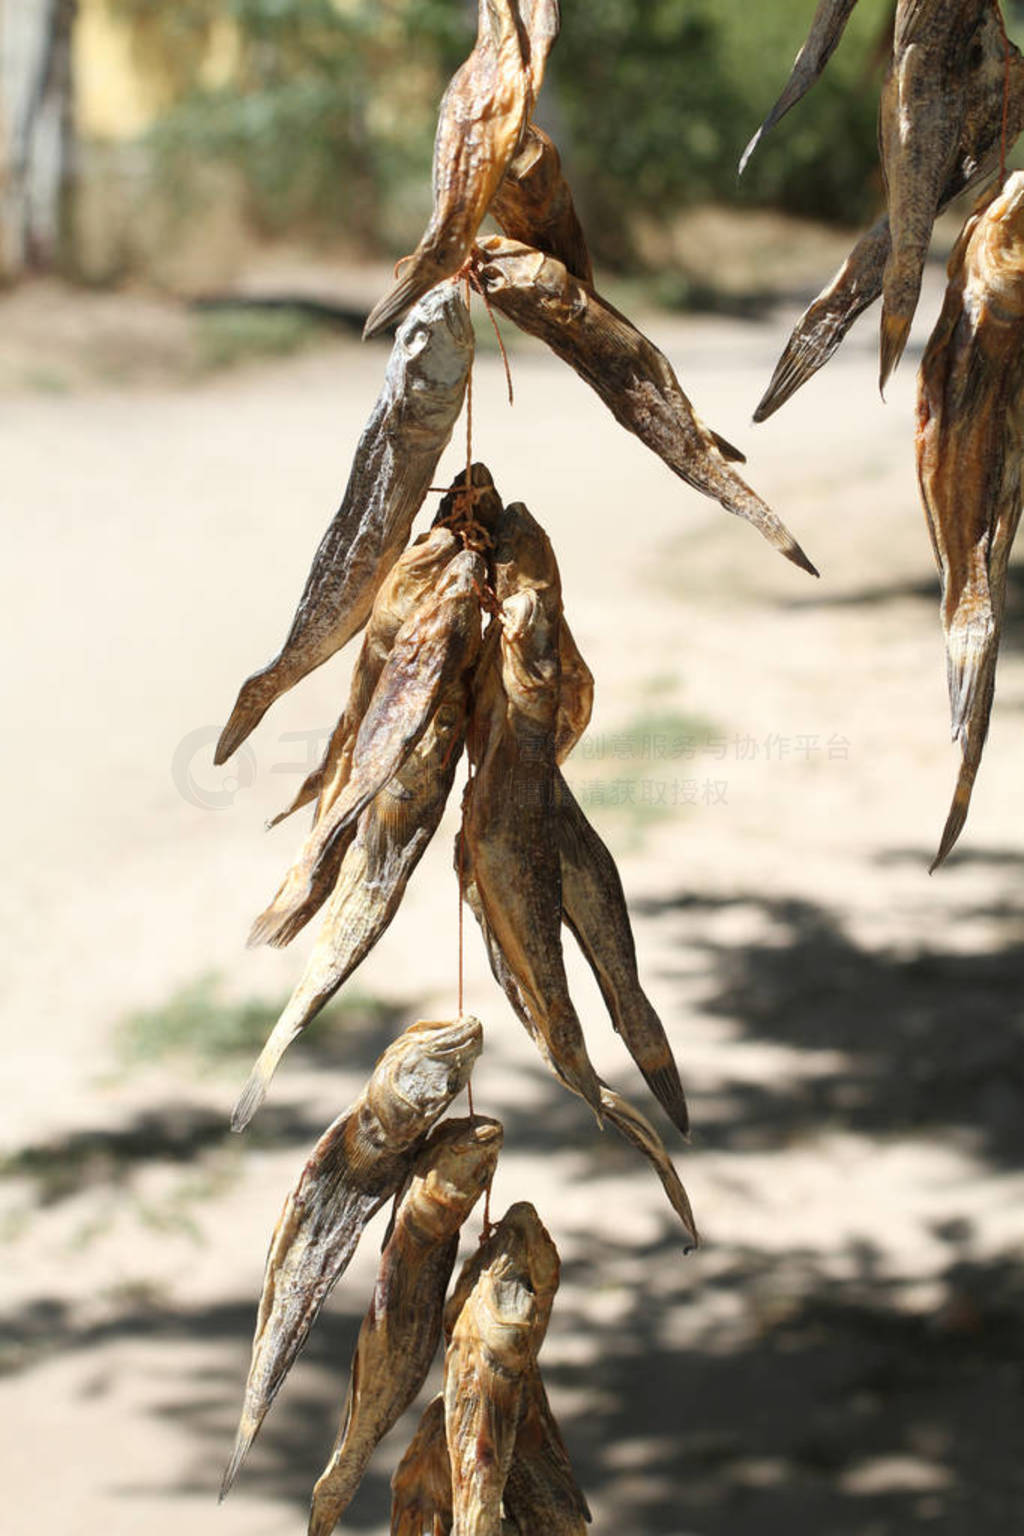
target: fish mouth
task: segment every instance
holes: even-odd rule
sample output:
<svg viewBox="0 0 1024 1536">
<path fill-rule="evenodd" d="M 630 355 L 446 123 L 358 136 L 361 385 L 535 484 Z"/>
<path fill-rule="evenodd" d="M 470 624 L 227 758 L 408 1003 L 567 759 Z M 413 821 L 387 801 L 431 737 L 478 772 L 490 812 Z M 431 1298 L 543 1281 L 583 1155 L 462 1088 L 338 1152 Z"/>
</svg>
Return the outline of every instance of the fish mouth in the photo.
<svg viewBox="0 0 1024 1536">
<path fill-rule="evenodd" d="M 462 1056 L 469 1050 L 475 1055 L 479 1054 L 483 1044 L 483 1030 L 480 1021 L 471 1016 L 465 1016 L 455 1021 L 424 1022 L 420 1028 L 446 1031 L 443 1038 L 429 1046 L 429 1054 L 437 1059 L 444 1060 Z"/>
</svg>

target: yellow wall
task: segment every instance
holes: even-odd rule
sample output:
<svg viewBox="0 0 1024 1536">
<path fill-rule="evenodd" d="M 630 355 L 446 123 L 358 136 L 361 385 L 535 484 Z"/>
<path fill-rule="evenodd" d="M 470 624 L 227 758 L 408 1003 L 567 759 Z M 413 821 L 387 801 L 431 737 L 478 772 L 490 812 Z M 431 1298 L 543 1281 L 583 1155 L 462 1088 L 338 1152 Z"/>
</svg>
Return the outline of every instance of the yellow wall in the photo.
<svg viewBox="0 0 1024 1536">
<path fill-rule="evenodd" d="M 85 137 L 116 139 L 130 138 L 148 127 L 167 101 L 159 82 L 138 69 L 131 52 L 128 30 L 111 19 L 106 0 L 81 0 L 75 35 L 75 59 L 78 131 Z M 207 84 L 216 84 L 228 77 L 235 59 L 235 40 L 233 29 L 226 24 L 214 30 L 203 75 Z M 173 0 L 155 0 L 155 3 L 173 3 Z"/>
</svg>

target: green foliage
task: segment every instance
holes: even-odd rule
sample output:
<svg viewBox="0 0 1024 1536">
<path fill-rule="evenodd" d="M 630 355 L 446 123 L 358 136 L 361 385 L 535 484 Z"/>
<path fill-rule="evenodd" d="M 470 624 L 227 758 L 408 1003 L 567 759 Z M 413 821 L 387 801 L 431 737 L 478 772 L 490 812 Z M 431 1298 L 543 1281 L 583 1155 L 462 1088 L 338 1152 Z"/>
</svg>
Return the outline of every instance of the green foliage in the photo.
<svg viewBox="0 0 1024 1536">
<path fill-rule="evenodd" d="M 599 228 L 633 210 L 664 218 L 688 204 L 706 200 L 768 203 L 795 212 L 854 222 L 864 217 L 877 195 L 876 114 L 880 72 L 871 58 L 884 34 L 891 0 L 862 0 L 823 78 L 759 149 L 740 184 L 736 172 L 740 153 L 782 88 L 814 9 L 808 0 L 774 0 L 770 5 L 741 0 L 563 0 L 563 31 L 551 65 L 552 88 L 566 119 L 573 171 L 585 197 L 603 216 L 590 222 Z"/>
<path fill-rule="evenodd" d="M 879 199 L 875 112 L 893 0 L 861 0 L 822 79 L 762 145 L 740 184 L 735 173 L 740 152 L 779 93 L 814 12 L 812 0 L 562 0 L 563 24 L 538 114 L 559 142 L 594 244 L 604 260 L 628 265 L 634 254 L 631 226 L 637 215 L 668 222 L 685 206 L 708 200 L 755 203 L 856 224 L 866 218 Z M 230 166 L 246 190 L 248 211 L 258 227 L 274 232 L 343 230 L 366 244 L 406 250 L 423 224 L 429 200 L 429 160 L 438 103 L 447 79 L 470 48 L 476 7 L 461 0 L 175 0 L 175 5 L 153 5 L 150 0 L 107 0 L 130 30 L 136 57 L 160 84 L 169 106 L 152 138 L 165 186 L 182 198 L 195 186 L 198 165 Z M 213 84 L 204 68 L 212 38 L 232 35 L 231 68 Z"/>
<path fill-rule="evenodd" d="M 263 358 L 289 356 L 323 337 L 326 329 L 309 316 L 295 310 L 228 309 L 200 314 L 196 323 L 197 366 L 200 372 L 210 372 Z"/>
</svg>

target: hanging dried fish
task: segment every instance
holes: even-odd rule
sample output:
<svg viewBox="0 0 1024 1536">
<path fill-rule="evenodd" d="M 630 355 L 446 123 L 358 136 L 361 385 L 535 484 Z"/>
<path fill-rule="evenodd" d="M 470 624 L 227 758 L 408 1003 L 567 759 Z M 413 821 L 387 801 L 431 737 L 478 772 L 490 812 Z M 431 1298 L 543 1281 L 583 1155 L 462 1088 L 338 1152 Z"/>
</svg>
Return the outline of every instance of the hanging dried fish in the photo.
<svg viewBox="0 0 1024 1536">
<path fill-rule="evenodd" d="M 473 355 L 474 335 L 466 305 L 455 285 L 444 285 L 423 296 L 397 335 L 382 390 L 358 444 L 342 504 L 320 543 L 286 641 L 277 656 L 245 682 L 215 750 L 215 763 L 223 763 L 249 735 L 275 700 L 340 649 L 365 624 L 380 582 L 403 549 L 463 403 Z"/>
<path fill-rule="evenodd" d="M 468 678 L 462 678 L 447 692 L 419 743 L 391 781 L 372 800 L 359 819 L 354 839 L 345 851 L 337 881 L 303 975 L 259 1056 L 232 1115 L 232 1129 L 243 1130 L 263 1102 L 271 1079 L 286 1050 L 351 975 L 381 937 L 397 911 L 410 878 L 442 818 L 461 754 L 468 707 Z"/>
<path fill-rule="evenodd" d="M 446 1121 L 434 1133 L 418 1159 L 410 1185 L 398 1210 L 392 1233 L 384 1249 L 369 1310 L 360 1329 L 342 1424 L 330 1461 L 314 1488 L 308 1536 L 328 1536 L 354 1495 L 375 1448 L 420 1391 L 440 1341 L 445 1293 L 456 1257 L 459 1231 L 494 1174 L 503 1133 L 497 1121 L 480 1118 Z"/>
<path fill-rule="evenodd" d="M 453 1022 L 419 1023 L 406 1030 L 383 1054 L 362 1094 L 319 1140 L 279 1218 L 268 1255 L 241 1420 L 234 1450 L 222 1482 L 221 1499 L 225 1496 L 275 1396 L 303 1344 L 324 1301 L 347 1266 L 366 1224 L 402 1183 L 424 1137 L 466 1083 L 483 1044 L 480 1021 L 467 1016 Z"/>
<path fill-rule="evenodd" d="M 482 1272 L 456 1319 L 444 1366 L 445 1427 L 451 1467 L 453 1515 L 452 1536 L 501 1536 L 501 1503 L 521 1415 L 526 1378 L 534 1362 L 535 1301 L 528 1270 L 510 1254 L 502 1253 Z"/>
<path fill-rule="evenodd" d="M 391 1536 L 450 1536 L 452 1516 L 451 1469 L 445 1434 L 444 1397 L 439 1393 L 424 1411 L 413 1439 L 392 1478 Z"/>
<path fill-rule="evenodd" d="M 371 800 L 400 769 L 422 737 L 445 695 L 468 680 L 479 654 L 481 638 L 481 597 L 486 576 L 486 564 L 477 552 L 466 549 L 455 555 L 443 574 L 432 597 L 418 607 L 399 631 L 357 732 L 348 781 L 332 805 L 320 815 L 313 832 L 312 884 L 318 880 L 324 863 L 330 867 L 332 847 L 351 827 Z"/>
<path fill-rule="evenodd" d="M 880 296 L 892 245 L 888 213 L 878 220 L 859 240 L 833 280 L 800 317 L 753 417 L 761 423 L 776 411 L 830 359 L 859 315 Z M 999 8 L 993 1 L 987 10 L 968 61 L 964 118 L 956 162 L 948 178 L 938 207 L 940 213 L 957 197 L 984 181 L 998 165 L 1003 129 L 1004 82 L 1009 71 L 1006 105 L 1006 144 L 1011 147 L 1024 127 L 1024 60 L 1012 44 L 1008 61 Z"/>
<path fill-rule="evenodd" d="M 534 124 L 530 124 L 522 145 L 494 196 L 489 210 L 507 237 L 558 258 L 572 275 L 588 284 L 593 282 L 592 263 L 569 186 L 563 175 L 558 151 L 548 135 Z"/>
<path fill-rule="evenodd" d="M 797 54 L 791 74 L 781 95 L 745 149 L 739 163 L 739 175 L 742 175 L 749 160 L 761 140 L 806 93 L 818 79 L 839 43 L 857 0 L 819 0 L 806 41 Z"/>
<path fill-rule="evenodd" d="M 897 5 L 892 68 L 883 87 L 879 119 L 879 142 L 893 245 L 884 272 L 880 356 L 880 385 L 883 389 L 905 347 L 916 307 L 933 226 L 946 182 L 955 166 L 967 100 L 967 63 L 988 2 L 982 0 L 900 0 Z"/>
<path fill-rule="evenodd" d="M 267 942 L 281 947 L 291 941 L 327 898 L 336 879 L 347 846 L 355 835 L 354 824 L 347 839 L 336 839 L 329 858 L 322 859 L 321 824 L 349 782 L 357 735 L 396 641 L 405 624 L 429 600 L 461 547 L 456 536 L 446 528 L 434 528 L 406 550 L 386 577 L 376 597 L 352 679 L 348 700 L 319 768 L 309 776 L 285 814 L 318 797 L 313 827 L 269 907 L 255 920 L 247 942 L 251 945 Z"/>
<path fill-rule="evenodd" d="M 582 1536 L 591 1517 L 585 1497 L 575 1478 L 567 1450 L 538 1371 L 534 1369 L 527 1380 L 523 1408 L 504 1492 L 504 1506 L 519 1536 Z"/>
<path fill-rule="evenodd" d="M 963 759 L 954 796 L 933 869 L 947 857 L 963 828 L 988 729 L 1005 601 L 1007 562 L 1021 514 L 1024 453 L 1024 174 L 1017 172 L 985 208 L 968 220 L 949 264 L 949 283 L 942 312 L 919 371 L 917 446 L 919 485 L 943 586 L 942 619 L 945 635 L 953 736 L 961 745 Z"/>
<path fill-rule="evenodd" d="M 679 1074 L 664 1027 L 641 987 L 637 968 L 635 947 L 624 893 L 614 860 L 559 772 L 555 772 L 556 826 L 561 867 L 563 918 L 575 936 L 597 980 L 614 1025 L 656 1098 L 683 1134 L 688 1134 L 689 1116 Z"/>
<path fill-rule="evenodd" d="M 528 70 L 534 102 L 539 96 L 549 55 L 559 35 L 561 22 L 559 0 L 513 0 L 519 16 L 524 61 Z"/>
<path fill-rule="evenodd" d="M 408 305 L 439 281 L 457 273 L 467 259 L 488 206 L 518 148 L 534 106 L 534 88 L 524 55 L 516 0 L 479 0 L 477 41 L 472 53 L 453 78 L 440 105 L 433 161 L 433 212 L 429 223 L 401 278 L 369 314 L 363 337 L 372 337 L 403 314 Z"/>
<path fill-rule="evenodd" d="M 770 543 L 794 563 L 816 576 L 817 572 L 784 525 L 731 468 L 728 459 L 742 460 L 743 455 L 700 422 L 665 356 L 623 316 L 592 290 L 571 276 L 558 260 L 498 236 L 481 242 L 476 272 L 491 303 L 527 332 L 542 339 L 596 391 L 621 424 L 641 439 L 686 483 L 716 500 L 728 511 L 751 522 Z"/>
<path fill-rule="evenodd" d="M 689 1241 L 687 1252 L 699 1245 L 699 1236 L 688 1197 L 656 1130 L 627 1100 L 599 1080 L 603 1115 L 651 1164 L 658 1176 L 669 1201 L 683 1225 Z M 461 835 L 456 840 L 455 865 L 461 872 L 463 896 L 480 926 L 492 972 L 513 1009 L 556 1074 L 570 1091 L 580 1092 L 560 1070 L 548 1051 L 544 1036 L 526 1001 L 514 971 L 489 925 L 477 890 L 471 847 Z"/>
<path fill-rule="evenodd" d="M 554 591 L 527 587 L 506 599 L 478 674 L 477 697 L 468 738 L 474 776 L 467 787 L 463 822 L 481 905 L 525 997 L 544 1045 L 544 1054 L 600 1116 L 598 1083 L 568 990 L 560 939 L 561 879 L 553 823 L 552 783 L 559 690 L 558 639 L 560 601 Z"/>
<path fill-rule="evenodd" d="M 535 1302 L 533 1352 L 538 1354 L 545 1338 L 560 1278 L 560 1262 L 556 1246 L 531 1202 L 514 1202 L 464 1263 L 444 1311 L 444 1337 L 450 1343 L 461 1310 L 483 1272 L 503 1254 L 508 1254 L 528 1276 Z"/>
<path fill-rule="evenodd" d="M 495 593 L 499 603 L 518 591 L 531 587 L 541 593 L 550 612 L 560 615 L 558 631 L 559 698 L 555 734 L 555 758 L 558 765 L 564 761 L 585 731 L 591 717 L 594 693 L 593 675 L 580 653 L 564 616 L 560 573 L 551 541 L 539 523 L 522 503 L 514 503 L 503 510 L 494 525 L 491 561 Z"/>
</svg>

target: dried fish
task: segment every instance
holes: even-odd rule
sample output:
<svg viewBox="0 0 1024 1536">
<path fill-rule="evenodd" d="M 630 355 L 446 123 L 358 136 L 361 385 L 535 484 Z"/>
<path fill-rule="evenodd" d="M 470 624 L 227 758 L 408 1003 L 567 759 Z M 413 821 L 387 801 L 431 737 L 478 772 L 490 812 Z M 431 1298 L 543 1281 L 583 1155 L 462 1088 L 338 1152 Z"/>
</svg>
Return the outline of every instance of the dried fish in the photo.
<svg viewBox="0 0 1024 1536">
<path fill-rule="evenodd" d="M 467 1016 L 453 1022 L 419 1023 L 404 1032 L 382 1055 L 360 1097 L 320 1138 L 282 1210 L 268 1255 L 241 1420 L 233 1453 L 222 1482 L 221 1499 L 225 1496 L 275 1396 L 303 1344 L 324 1301 L 348 1264 L 366 1224 L 402 1183 L 425 1135 L 467 1082 L 483 1044 L 480 1021 Z"/>
<path fill-rule="evenodd" d="M 457 1317 L 444 1361 L 445 1426 L 452 1474 L 453 1536 L 501 1536 L 501 1503 L 522 1409 L 526 1379 L 535 1358 L 534 1333 L 536 1306 L 528 1269 L 510 1253 L 500 1253 L 479 1277 Z"/>
<path fill-rule="evenodd" d="M 687 1253 L 699 1245 L 699 1236 L 688 1197 L 656 1130 L 626 1099 L 599 1080 L 603 1115 L 651 1164 L 658 1176 L 669 1201 L 683 1225 L 689 1241 Z M 556 1074 L 570 1091 L 580 1093 L 553 1061 L 538 1023 L 532 1013 L 512 967 L 488 922 L 477 888 L 471 847 L 461 835 L 456 840 L 455 865 L 461 872 L 463 896 L 480 926 L 492 972 L 513 1009 Z"/>
<path fill-rule="evenodd" d="M 539 1352 L 545 1338 L 560 1277 L 560 1262 L 556 1246 L 533 1205 L 527 1201 L 514 1202 L 464 1263 L 444 1312 L 444 1337 L 450 1342 L 460 1312 L 483 1272 L 503 1254 L 511 1255 L 518 1266 L 528 1274 L 535 1301 L 533 1344 L 534 1356 Z"/>
<path fill-rule="evenodd" d="M 749 160 L 761 140 L 807 92 L 819 77 L 839 43 L 857 0 L 819 0 L 806 41 L 797 54 L 791 74 L 781 95 L 745 149 L 739 163 L 739 175 L 742 175 Z"/>
<path fill-rule="evenodd" d="M 517 0 L 478 0 L 478 30 L 475 48 L 453 78 L 441 103 L 434 148 L 432 217 L 401 278 L 370 313 L 363 336 L 372 337 L 401 316 L 410 303 L 438 282 L 457 273 L 471 253 L 473 242 L 493 196 L 521 142 L 534 105 L 533 81 L 524 54 Z"/>
<path fill-rule="evenodd" d="M 988 729 L 1005 601 L 1007 562 L 1021 513 L 1024 454 L 1024 174 L 1017 172 L 994 198 L 968 221 L 951 258 L 945 303 L 919 370 L 917 445 L 919 485 L 943 587 L 941 614 L 945 634 L 953 735 L 962 745 L 962 766 L 933 870 L 946 858 L 963 829 Z"/>
<path fill-rule="evenodd" d="M 857 317 L 881 295 L 885 268 L 892 248 L 889 218 L 886 213 L 859 240 L 833 280 L 801 315 L 754 415 L 755 422 L 763 422 L 776 411 L 831 358 Z M 1024 59 L 1013 44 L 1007 59 L 999 7 L 993 1 L 987 10 L 968 61 L 964 117 L 957 157 L 940 199 L 939 213 L 964 192 L 980 184 L 997 167 L 1003 131 L 1004 81 L 1009 70 L 1006 104 L 1006 144 L 1011 147 L 1024 127 Z"/>
<path fill-rule="evenodd" d="M 551 542 L 539 523 L 522 503 L 513 503 L 502 511 L 493 528 L 492 561 L 495 593 L 500 603 L 517 591 L 532 588 L 543 594 L 548 611 L 560 615 L 558 631 L 559 698 L 555 734 L 555 761 L 559 764 L 564 761 L 585 731 L 591 716 L 594 691 L 593 675 L 580 653 L 564 616 L 560 572 Z"/>
<path fill-rule="evenodd" d="M 888 215 L 883 215 L 858 241 L 835 277 L 800 317 L 777 364 L 769 384 L 753 415 L 754 422 L 764 422 L 776 411 L 832 357 L 857 317 L 881 295 L 884 270 L 892 247 Z"/>
<path fill-rule="evenodd" d="M 243 1130 L 262 1103 L 272 1077 L 286 1050 L 357 968 L 387 928 L 398 909 L 409 880 L 443 815 L 461 754 L 468 707 L 468 677 L 459 679 L 445 696 L 409 758 L 361 814 L 352 843 L 346 848 L 334 891 L 302 977 L 260 1054 L 234 1110 L 232 1129 Z"/>
<path fill-rule="evenodd" d="M 444 1398 L 439 1393 L 424 1411 L 413 1439 L 392 1478 L 392 1502 L 390 1536 L 450 1536 L 452 1516 L 451 1470 L 445 1433 Z"/>
<path fill-rule="evenodd" d="M 481 638 L 481 599 L 487 566 L 480 555 L 466 548 L 455 555 L 445 570 L 432 597 L 414 611 L 398 633 L 356 735 L 349 778 L 335 802 L 320 815 L 312 835 L 313 851 L 311 881 L 316 882 L 323 863 L 331 859 L 332 845 L 343 836 L 373 798 L 400 769 L 422 737 L 445 694 L 467 681 L 479 654 Z"/>
<path fill-rule="evenodd" d="M 884 271 L 880 358 L 880 387 L 884 387 L 905 347 L 916 307 L 932 229 L 946 183 L 955 166 L 966 106 L 968 58 L 988 0 L 900 0 L 897 5 L 892 68 L 883 88 L 879 119 L 879 142 L 893 245 Z"/>
<path fill-rule="evenodd" d="M 375 1448 L 420 1391 L 441 1338 L 444 1297 L 457 1252 L 459 1231 L 493 1176 L 502 1140 L 502 1128 L 497 1121 L 480 1118 L 445 1121 L 433 1134 L 418 1159 L 409 1188 L 397 1212 L 394 1229 L 384 1249 L 370 1306 L 361 1328 L 352 1365 L 350 1386 L 341 1428 L 330 1460 L 314 1489 L 308 1536 L 328 1536 L 353 1497 Z"/>
<path fill-rule="evenodd" d="M 408 540 L 413 519 L 422 504 L 463 403 L 473 355 L 474 337 L 467 307 L 455 285 L 444 285 L 423 296 L 397 334 L 382 390 L 358 444 L 344 498 L 317 551 L 286 641 L 277 656 L 245 682 L 216 747 L 215 763 L 223 763 L 254 729 L 275 699 L 338 651 L 366 622 L 378 586 Z"/>
<path fill-rule="evenodd" d="M 626 319 L 592 289 L 578 281 L 554 258 L 496 236 L 481 242 L 476 272 L 490 301 L 524 330 L 548 343 L 599 395 L 621 424 L 641 439 L 687 484 L 718 501 L 725 509 L 751 522 L 772 545 L 802 569 L 818 574 L 796 542 L 778 518 L 731 468 L 728 459 L 743 459 L 737 451 L 711 431 L 698 419 L 665 356 Z"/>
<path fill-rule="evenodd" d="M 313 828 L 270 905 L 255 921 L 249 937 L 250 945 L 266 942 L 279 946 L 287 944 L 326 900 L 356 829 L 353 824 L 348 839 L 336 839 L 329 858 L 322 859 L 321 824 L 349 782 L 357 734 L 402 627 L 432 595 L 461 547 L 452 531 L 438 527 L 416 540 L 394 565 L 377 594 L 352 679 L 348 700 L 321 764 L 308 779 L 285 814 L 317 795 L 318 801 Z"/>
<path fill-rule="evenodd" d="M 530 124 L 522 145 L 494 196 L 489 210 L 506 236 L 557 258 L 572 275 L 592 285 L 593 275 L 591 260 L 569 186 L 563 175 L 558 151 L 549 136 L 534 124 Z"/>
<path fill-rule="evenodd" d="M 562 879 L 563 918 L 572 931 L 594 973 L 613 1022 L 654 1095 L 684 1136 L 689 1130 L 688 1110 L 678 1071 L 664 1027 L 642 989 L 637 969 L 635 947 L 622 885 L 613 858 L 582 810 L 561 774 L 555 772 L 556 824 Z"/>
<path fill-rule="evenodd" d="M 504 1492 L 504 1506 L 519 1536 L 582 1536 L 591 1518 L 587 1503 L 573 1473 L 570 1459 L 538 1371 L 534 1369 L 527 1380 L 523 1408 Z"/>
<path fill-rule="evenodd" d="M 559 35 L 561 22 L 559 0 L 513 0 L 520 19 L 520 33 L 524 61 L 528 70 L 534 102 L 539 96 L 549 55 Z"/>
<path fill-rule="evenodd" d="M 476 701 L 467 742 L 474 771 L 464 802 L 465 841 L 472 858 L 480 904 L 525 997 L 548 1059 L 599 1115 L 599 1087 L 567 985 L 560 938 L 561 878 L 553 824 L 552 784 L 559 689 L 558 630 L 561 603 L 555 591 L 526 586 L 505 599 L 478 675 Z"/>
</svg>

